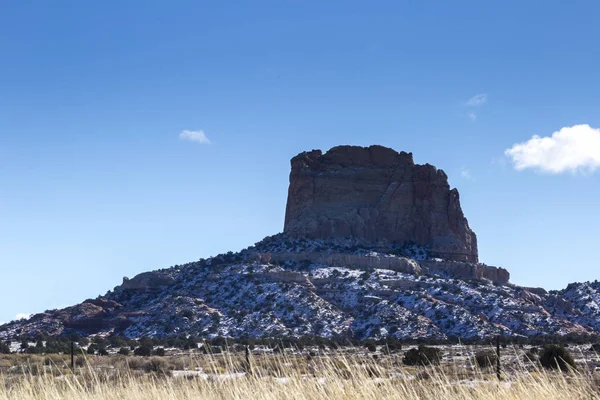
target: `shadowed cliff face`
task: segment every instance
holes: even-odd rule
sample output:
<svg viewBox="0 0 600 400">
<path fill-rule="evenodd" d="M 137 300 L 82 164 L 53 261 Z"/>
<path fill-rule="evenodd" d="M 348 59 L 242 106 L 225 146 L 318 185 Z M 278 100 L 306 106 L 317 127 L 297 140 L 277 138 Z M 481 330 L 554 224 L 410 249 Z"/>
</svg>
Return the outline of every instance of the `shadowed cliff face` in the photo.
<svg viewBox="0 0 600 400">
<path fill-rule="evenodd" d="M 353 146 L 338 146 L 323 154 L 319 149 L 302 153 L 292 159 L 284 232 L 293 237 L 322 238 L 352 238 L 367 242 L 391 242 L 400 243 L 412 242 L 430 247 L 432 256 L 453 260 L 478 262 L 476 234 L 470 229 L 461 209 L 458 191 L 449 187 L 446 174 L 431 165 L 418 165 L 414 163 L 411 153 L 399 152 L 380 146 L 363 147 Z"/>
</svg>

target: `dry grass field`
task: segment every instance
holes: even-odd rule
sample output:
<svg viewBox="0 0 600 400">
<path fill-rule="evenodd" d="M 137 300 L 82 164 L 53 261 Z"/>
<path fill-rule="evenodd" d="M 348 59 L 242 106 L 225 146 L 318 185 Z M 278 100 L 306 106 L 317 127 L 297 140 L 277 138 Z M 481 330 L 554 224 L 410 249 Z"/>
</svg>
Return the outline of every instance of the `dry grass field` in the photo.
<svg viewBox="0 0 600 400">
<path fill-rule="evenodd" d="M 11 399 L 29 400 L 48 399 L 99 400 L 124 399 L 155 400 L 174 399 L 434 399 L 600 399 L 600 387 L 594 369 L 581 364 L 575 372 L 554 372 L 520 362 L 520 357 L 516 356 L 504 366 L 502 380 L 498 381 L 493 368 L 480 368 L 468 357 L 458 358 L 455 348 L 445 353 L 455 355 L 438 366 L 419 367 L 403 365 L 399 354 L 385 355 L 343 350 L 326 354 L 252 354 L 250 369 L 243 353 L 230 353 L 210 355 L 192 354 L 151 358 L 118 356 L 77 358 L 76 368 L 71 370 L 68 356 L 9 355 L 0 357 L 0 400 Z M 585 359 L 578 358 L 579 363 L 586 363 Z"/>
</svg>

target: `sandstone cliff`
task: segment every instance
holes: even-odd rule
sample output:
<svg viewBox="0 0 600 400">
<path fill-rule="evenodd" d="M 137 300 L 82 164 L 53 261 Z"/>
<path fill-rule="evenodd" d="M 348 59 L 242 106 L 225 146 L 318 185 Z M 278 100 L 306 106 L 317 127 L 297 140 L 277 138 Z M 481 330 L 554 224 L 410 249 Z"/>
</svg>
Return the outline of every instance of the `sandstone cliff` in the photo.
<svg viewBox="0 0 600 400">
<path fill-rule="evenodd" d="M 433 256 L 451 260 L 478 262 L 477 240 L 461 210 L 458 191 L 449 187 L 446 174 L 429 164 L 421 165 L 415 164 L 411 153 L 399 152 L 380 146 L 363 147 L 351 146 L 338 146 L 323 154 L 319 149 L 302 153 L 291 160 L 291 171 L 284 230 L 285 234 L 294 237 L 323 238 L 352 238 L 367 242 L 415 243 L 429 247 Z"/>
</svg>

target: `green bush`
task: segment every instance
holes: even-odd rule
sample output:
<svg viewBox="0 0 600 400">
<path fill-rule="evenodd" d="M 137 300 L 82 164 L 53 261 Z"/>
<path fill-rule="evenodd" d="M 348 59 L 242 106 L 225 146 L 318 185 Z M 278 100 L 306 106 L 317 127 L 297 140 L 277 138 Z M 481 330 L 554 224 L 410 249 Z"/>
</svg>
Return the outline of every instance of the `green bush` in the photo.
<svg viewBox="0 0 600 400">
<path fill-rule="evenodd" d="M 0 340 L 0 354 L 9 354 L 10 352 L 10 347 L 9 345 L 5 343 Z"/>
<path fill-rule="evenodd" d="M 403 360 L 404 365 L 427 365 L 431 364 L 436 365 L 440 363 L 441 357 L 441 351 L 434 347 L 428 347 L 423 345 L 419 345 L 419 347 L 411 349 L 405 353 Z"/>
<path fill-rule="evenodd" d="M 122 337 L 118 336 L 114 336 L 108 339 L 111 347 L 114 348 L 121 348 L 127 346 L 127 341 Z"/>
<path fill-rule="evenodd" d="M 484 368 L 491 367 L 495 365 L 496 365 L 498 359 L 497 354 L 493 351 L 480 351 L 475 354 L 475 359 L 476 363 L 480 368 Z"/>
<path fill-rule="evenodd" d="M 572 357 L 568 351 L 561 345 L 546 345 L 543 349 L 539 357 L 539 361 L 544 368 L 551 369 L 558 369 L 562 371 L 566 371 L 570 369 L 575 369 L 575 363 Z"/>
<path fill-rule="evenodd" d="M 134 350 L 134 355 L 139 356 L 147 357 L 151 355 L 152 353 L 152 346 L 146 345 L 142 345 Z"/>
</svg>

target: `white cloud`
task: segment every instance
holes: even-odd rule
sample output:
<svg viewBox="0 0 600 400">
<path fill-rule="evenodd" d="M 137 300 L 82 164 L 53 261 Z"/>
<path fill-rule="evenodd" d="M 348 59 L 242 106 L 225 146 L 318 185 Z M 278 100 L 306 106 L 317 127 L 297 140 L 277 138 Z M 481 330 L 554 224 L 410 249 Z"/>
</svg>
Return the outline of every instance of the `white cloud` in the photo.
<svg viewBox="0 0 600 400">
<path fill-rule="evenodd" d="M 466 180 L 473 180 L 472 174 L 471 174 L 470 170 L 465 167 L 462 167 L 461 170 L 461 177 Z"/>
<path fill-rule="evenodd" d="M 184 140 L 196 142 L 202 144 L 211 144 L 210 140 L 202 130 L 195 131 L 189 130 L 184 130 L 180 133 L 179 138 L 180 140 Z"/>
<path fill-rule="evenodd" d="M 473 107 L 478 107 L 483 105 L 487 103 L 487 98 L 488 98 L 487 94 L 483 93 L 482 94 L 478 94 L 470 98 L 465 104 L 466 106 Z"/>
<path fill-rule="evenodd" d="M 468 116 L 472 121 L 476 121 L 477 117 L 477 115 L 473 112 L 472 112 L 468 114 Z"/>
<path fill-rule="evenodd" d="M 505 155 L 513 162 L 515 169 L 520 170 L 530 168 L 545 172 L 556 174 L 566 172 L 587 171 L 591 172 L 600 167 L 600 129 L 593 128 L 585 124 L 562 128 L 548 137 L 542 137 L 535 135 L 528 141 L 516 144 L 505 151 Z"/>
<path fill-rule="evenodd" d="M 30 316 L 30 314 L 28 313 L 17 313 L 15 317 L 16 320 L 28 319 Z"/>
</svg>

